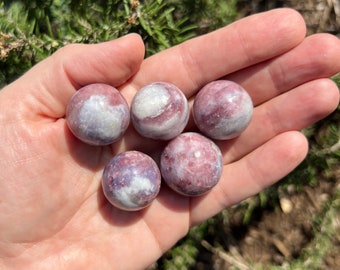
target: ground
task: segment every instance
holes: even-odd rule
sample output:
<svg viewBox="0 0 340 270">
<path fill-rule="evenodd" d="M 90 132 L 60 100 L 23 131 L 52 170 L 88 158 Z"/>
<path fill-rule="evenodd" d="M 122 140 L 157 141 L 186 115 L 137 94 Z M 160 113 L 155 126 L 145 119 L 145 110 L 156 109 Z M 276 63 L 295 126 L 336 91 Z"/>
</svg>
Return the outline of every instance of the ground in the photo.
<svg viewBox="0 0 340 270">
<path fill-rule="evenodd" d="M 225 246 L 216 248 L 204 240 L 202 244 L 210 254 L 202 252 L 203 260 L 196 265 L 195 269 L 252 269 L 257 266 L 261 269 L 272 269 L 276 266 L 288 269 L 340 269 L 340 215 L 339 211 L 340 167 L 333 170 L 334 176 L 320 179 L 315 187 L 304 187 L 303 191 L 298 191 L 291 187 L 281 198 L 281 207 L 258 208 L 254 213 L 255 217 L 248 226 L 244 226 L 242 220 L 237 220 L 237 214 L 232 215 L 233 219 L 227 227 L 220 228 L 220 238 L 224 238 Z M 333 210 L 328 211 L 332 205 Z"/>
</svg>

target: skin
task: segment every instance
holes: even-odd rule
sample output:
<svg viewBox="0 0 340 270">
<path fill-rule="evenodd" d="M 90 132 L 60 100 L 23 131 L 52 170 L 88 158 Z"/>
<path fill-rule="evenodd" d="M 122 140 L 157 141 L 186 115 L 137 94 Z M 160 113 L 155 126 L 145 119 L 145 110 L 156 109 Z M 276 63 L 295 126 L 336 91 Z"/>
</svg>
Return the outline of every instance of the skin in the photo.
<svg viewBox="0 0 340 270">
<path fill-rule="evenodd" d="M 323 33 L 305 38 L 305 25 L 301 16 L 293 10 L 281 9 L 248 17 L 207 35 L 196 38 L 144 60 L 144 47 L 141 39 L 136 35 L 130 35 L 114 41 L 93 45 L 72 45 L 65 47 L 33 68 L 23 76 L 0 92 L 0 131 L 0 268 L 7 269 L 143 269 L 154 261 L 186 234 L 191 226 L 198 224 L 222 210 L 262 190 L 280 179 L 296 167 L 306 156 L 308 146 L 306 138 L 298 131 L 323 118 L 335 109 L 339 101 L 339 92 L 336 86 L 328 77 L 340 71 L 340 41 L 335 37 Z M 157 199 L 146 209 L 136 212 L 124 212 L 112 207 L 103 196 L 100 184 L 102 171 L 107 161 L 116 153 L 132 149 L 159 152 L 161 144 L 139 137 L 131 128 L 122 139 L 111 146 L 101 147 L 88 146 L 76 139 L 68 129 L 64 118 L 66 105 L 73 93 L 82 86 L 95 82 L 108 83 L 118 88 L 129 103 L 138 88 L 154 81 L 170 81 L 182 89 L 191 102 L 198 89 L 208 82 L 223 77 L 235 81 L 248 90 L 255 104 L 254 116 L 250 125 L 237 139 L 219 143 L 223 154 L 224 166 L 221 180 L 211 191 L 202 197 L 188 198 L 174 193 L 163 185 Z M 161 64 L 163 72 L 158 72 Z"/>
</svg>

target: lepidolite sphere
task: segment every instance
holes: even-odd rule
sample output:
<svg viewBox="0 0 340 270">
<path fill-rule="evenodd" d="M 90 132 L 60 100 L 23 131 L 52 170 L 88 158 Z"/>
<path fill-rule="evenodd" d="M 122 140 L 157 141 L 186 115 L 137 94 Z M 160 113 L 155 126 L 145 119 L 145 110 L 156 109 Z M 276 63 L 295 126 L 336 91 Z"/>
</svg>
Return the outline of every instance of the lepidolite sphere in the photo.
<svg viewBox="0 0 340 270">
<path fill-rule="evenodd" d="M 66 120 L 69 127 L 73 134 L 79 139 L 91 145 L 108 145 L 118 140 L 124 133 L 129 125 L 130 117 L 130 111 L 127 102 L 117 89 L 105 84 L 97 83 L 88 85 L 78 90 L 72 97 L 68 104 L 66 111 Z"/>
<path fill-rule="evenodd" d="M 134 97 L 131 106 L 131 118 L 134 126 L 138 133 L 145 137 L 158 140 L 168 140 L 173 138 L 180 134 L 184 130 L 189 118 L 189 108 L 187 100 L 185 96 L 179 88 L 172 84 L 165 82 L 156 82 L 151 84 L 147 85 L 140 89 Z"/>
<path fill-rule="evenodd" d="M 220 150 L 214 142 L 200 134 L 192 132 L 186 132 L 171 140 L 162 153 L 160 165 L 162 175 L 165 182 L 174 190 L 182 195 L 191 196 L 198 196 L 204 194 L 216 185 L 221 176 L 223 165 L 222 155 Z"/>
<path fill-rule="evenodd" d="M 106 166 L 103 173 L 102 184 L 103 191 L 105 196 L 111 204 L 120 209 L 131 211 L 139 210 L 149 205 L 156 197 L 160 190 L 161 176 L 158 166 L 152 158 L 145 154 L 137 151 L 126 151 L 112 158 Z"/>
<path fill-rule="evenodd" d="M 207 136 L 213 139 L 222 140 L 235 138 L 241 134 L 249 124 L 253 113 L 253 104 L 250 96 L 241 86 L 234 82 L 226 80 L 218 80 L 209 83 L 202 88 L 195 97 L 193 108 L 193 114 L 195 122 L 200 131 Z"/>
</svg>

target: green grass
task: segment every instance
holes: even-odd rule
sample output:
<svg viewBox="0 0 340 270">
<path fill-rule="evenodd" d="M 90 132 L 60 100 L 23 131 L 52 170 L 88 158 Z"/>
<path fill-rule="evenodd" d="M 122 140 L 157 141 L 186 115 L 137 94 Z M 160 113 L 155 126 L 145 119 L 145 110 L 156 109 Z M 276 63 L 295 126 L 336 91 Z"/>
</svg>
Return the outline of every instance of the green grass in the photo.
<svg viewBox="0 0 340 270">
<path fill-rule="evenodd" d="M 0 1 L 0 87 L 6 85 L 18 77 L 35 64 L 53 53 L 61 47 L 71 43 L 95 43 L 114 39 L 132 32 L 140 34 L 146 46 L 146 55 L 148 56 L 196 36 L 213 30 L 234 20 L 236 16 L 236 0 L 225 1 L 199 0 L 175 0 L 167 1 L 159 0 L 155 1 L 151 0 L 140 1 L 120 0 L 97 1 L 83 0 L 34 0 L 30 1 L 18 0 Z"/>
</svg>

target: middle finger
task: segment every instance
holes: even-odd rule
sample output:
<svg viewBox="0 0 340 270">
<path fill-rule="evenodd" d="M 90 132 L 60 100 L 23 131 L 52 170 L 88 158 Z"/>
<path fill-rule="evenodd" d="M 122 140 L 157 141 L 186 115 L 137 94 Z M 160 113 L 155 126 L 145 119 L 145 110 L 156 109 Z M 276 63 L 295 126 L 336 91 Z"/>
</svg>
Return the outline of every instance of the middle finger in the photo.
<svg viewBox="0 0 340 270">
<path fill-rule="evenodd" d="M 250 124 L 244 132 L 238 137 L 232 140 L 226 141 L 218 141 L 217 143 L 224 154 L 224 163 L 227 164 L 239 159 L 279 134 L 288 131 L 296 130 L 298 131 L 318 121 L 326 116 L 334 110 L 338 104 L 339 96 L 339 92 L 336 84 L 329 79 L 319 79 L 317 80 L 308 82 L 299 86 L 292 90 L 276 97 L 260 105 L 255 108 L 253 118 Z"/>
<path fill-rule="evenodd" d="M 236 82 L 242 85 L 250 94 L 255 105 L 260 104 L 284 92 L 294 88 L 308 81 L 323 78 L 327 78 L 339 72 L 340 68 L 340 61 L 334 61 L 334 59 L 340 59 L 340 40 L 332 35 L 326 34 L 317 34 L 306 38 L 301 44 L 290 51 L 275 58 L 244 69 L 228 75 L 224 78 Z"/>
</svg>

